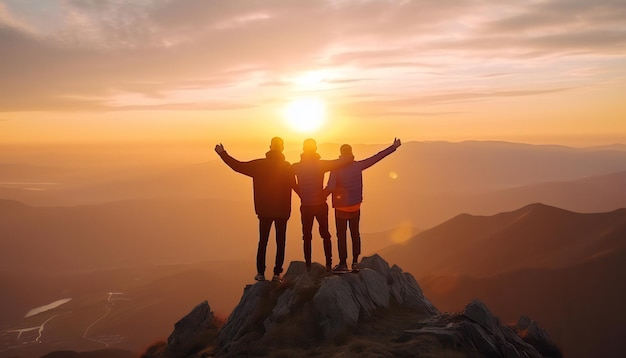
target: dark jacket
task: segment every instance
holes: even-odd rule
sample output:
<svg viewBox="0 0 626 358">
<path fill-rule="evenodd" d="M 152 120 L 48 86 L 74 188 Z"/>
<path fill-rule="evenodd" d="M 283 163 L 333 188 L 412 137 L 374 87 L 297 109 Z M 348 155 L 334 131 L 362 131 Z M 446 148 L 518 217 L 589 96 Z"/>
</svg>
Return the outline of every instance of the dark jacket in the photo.
<svg viewBox="0 0 626 358">
<path fill-rule="evenodd" d="M 306 206 L 320 205 L 326 203 L 327 194 L 324 194 L 323 187 L 324 176 L 326 172 L 336 169 L 349 163 L 349 161 L 340 159 L 332 160 L 321 160 L 319 153 L 302 153 L 300 162 L 294 163 L 292 166 L 296 175 L 299 190 L 299 194 L 301 201 L 301 205 Z"/>
<path fill-rule="evenodd" d="M 346 158 L 351 159 L 351 163 L 346 166 L 331 172 L 326 190 L 332 192 L 332 205 L 336 208 L 346 207 L 358 204 L 363 201 L 363 188 L 362 171 L 373 165 L 395 151 L 395 147 L 391 146 L 371 157 L 358 161 L 354 161 L 354 156 L 351 155 Z M 345 159 L 345 156 L 340 157 Z"/>
<path fill-rule="evenodd" d="M 286 161 L 284 155 L 277 151 L 267 151 L 266 158 L 243 162 L 236 160 L 225 152 L 221 153 L 220 156 L 225 163 L 235 171 L 253 178 L 253 187 L 255 211 L 259 217 L 289 218 L 291 210 L 291 191 L 296 188 L 295 177 L 290 163 Z"/>
</svg>

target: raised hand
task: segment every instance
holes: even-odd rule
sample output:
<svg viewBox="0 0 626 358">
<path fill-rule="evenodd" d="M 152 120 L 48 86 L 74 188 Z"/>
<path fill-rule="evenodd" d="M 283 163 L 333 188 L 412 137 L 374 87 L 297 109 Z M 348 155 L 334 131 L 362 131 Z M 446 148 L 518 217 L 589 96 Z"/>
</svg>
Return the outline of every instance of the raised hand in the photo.
<svg viewBox="0 0 626 358">
<path fill-rule="evenodd" d="M 225 150 L 223 144 L 220 143 L 216 145 L 215 148 L 216 153 L 220 154 L 224 152 L 225 152 Z"/>
<path fill-rule="evenodd" d="M 399 148 L 397 147 L 401 146 L 401 140 L 398 138 L 394 138 L 393 147 L 395 148 Z"/>
</svg>

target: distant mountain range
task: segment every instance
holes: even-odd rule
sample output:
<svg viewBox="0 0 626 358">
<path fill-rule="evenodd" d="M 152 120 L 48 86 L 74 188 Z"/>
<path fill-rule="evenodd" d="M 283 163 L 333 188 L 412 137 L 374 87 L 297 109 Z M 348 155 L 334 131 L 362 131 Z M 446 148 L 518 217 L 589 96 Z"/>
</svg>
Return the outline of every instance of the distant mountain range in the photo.
<svg viewBox="0 0 626 358">
<path fill-rule="evenodd" d="M 460 213 L 489 214 L 510 210 L 535 202 L 542 202 L 572 210 L 587 212 L 607 211 L 626 206 L 625 192 L 626 152 L 615 146 L 583 149 L 558 146 L 532 145 L 501 142 L 410 142 L 402 144 L 398 151 L 365 172 L 364 208 L 362 225 L 365 232 L 379 232 L 393 229 L 409 220 L 411 226 L 421 228 L 432 227 Z M 233 172 L 222 163 L 208 148 L 207 156 L 214 159 L 208 162 L 176 167 L 171 165 L 139 167 L 84 169 L 73 167 L 68 162 L 55 173 L 53 167 L 29 163 L 6 165 L 4 173 L 0 172 L 0 198 L 16 200 L 33 205 L 59 206 L 89 204 L 136 199 L 215 199 L 248 203 L 251 208 L 251 186 L 250 179 Z M 383 149 L 386 145 L 354 145 L 354 152 L 357 159 L 365 158 Z M 337 158 L 339 144 L 319 145 L 323 158 Z M 236 148 L 228 148 L 231 154 L 241 160 L 249 160 L 255 157 L 240 157 Z M 287 153 L 291 162 L 299 160 L 298 150 Z M 54 182 L 56 185 L 35 185 L 42 182 Z M 1 185 L 10 181 L 13 185 Z"/>
<path fill-rule="evenodd" d="M 626 317 L 619 307 L 626 298 L 621 284 L 626 270 L 626 208 L 604 213 L 580 214 L 541 204 L 532 204 L 514 211 L 490 216 L 460 215 L 438 226 L 420 233 L 401 244 L 394 244 L 378 252 L 392 258 L 402 269 L 415 275 L 426 295 L 441 311 L 460 311 L 469 300 L 477 298 L 487 303 L 494 313 L 510 323 L 524 313 L 530 315 L 546 328 L 568 357 L 582 357 L 601 351 L 605 357 L 619 357 L 625 353 L 620 339 Z M 93 249 L 73 247 L 70 243 L 59 243 L 61 250 L 52 242 L 39 251 L 34 243 L 25 242 L 23 250 L 31 249 L 39 254 L 30 255 L 14 249 L 3 263 L 5 270 L 0 270 L 0 287 L 4 293 L 0 317 L 1 343 L 0 350 L 18 347 L 24 353 L 36 346 L 39 353 L 54 346 L 21 344 L 1 346 L 13 342 L 16 334 L 5 331 L 31 327 L 56 314 L 73 313 L 50 321 L 49 332 L 66 332 L 62 335 L 45 335 L 50 345 L 60 339 L 76 349 L 96 349 L 103 345 L 82 338 L 83 331 L 110 307 L 112 313 L 91 331 L 97 336 L 119 336 L 125 338 L 111 347 L 138 350 L 167 333 L 176 316 L 201 299 L 210 299 L 223 315 L 234 306 L 241 293 L 241 285 L 252 281 L 253 249 L 238 261 L 229 261 L 171 265 L 157 265 L 147 258 L 159 257 L 163 247 L 142 242 L 143 255 L 137 256 L 134 266 L 129 263 L 114 269 L 79 269 L 86 262 L 122 262 L 129 256 L 122 243 L 112 240 L 104 259 L 101 247 Z M 32 210 L 53 222 L 58 222 L 57 208 L 34 208 L 6 201 L 1 204 L 4 211 L 0 217 L 9 222 L 28 222 L 21 215 Z M 70 302 L 49 312 L 25 319 L 23 315 L 29 310 L 63 298 L 74 298 Z M 127 300 L 107 303 L 107 292 L 121 292 Z M 72 270 L 63 269 L 63 259 L 72 259 L 72 255 L 81 257 Z M 12 269 L 6 262 L 18 265 L 21 260 L 23 270 Z M 72 209 L 82 211 L 88 217 L 94 214 L 80 207 Z M 26 262 L 36 266 L 38 270 L 23 268 Z M 177 246 L 168 243 L 165 248 L 172 251 Z M 148 328 L 137 329 L 146 322 L 151 322 Z M 184 240 L 176 241 L 182 246 L 188 244 Z M 24 334 L 26 340 L 34 338 Z"/>
<path fill-rule="evenodd" d="M 621 283 L 626 279 L 626 208 L 604 213 L 576 213 L 540 204 L 533 204 L 517 210 L 490 216 L 460 215 L 436 227 L 418 234 L 403 244 L 393 245 L 378 252 L 416 276 L 426 294 L 440 310 L 458 311 L 468 300 L 477 298 L 487 303 L 497 315 L 510 322 L 523 314 L 530 315 L 549 331 L 556 343 L 562 345 L 566 357 L 587 357 L 591 356 L 618 357 L 626 355 L 626 348 L 620 338 L 626 329 L 626 311 L 619 308 L 626 298 L 626 291 Z"/>
<path fill-rule="evenodd" d="M 425 276 L 468 276 L 482 278 L 499 275 L 522 269 L 535 268 L 564 268 L 626 249 L 626 208 L 606 213 L 576 213 L 542 204 L 531 204 L 515 211 L 489 216 L 474 216 L 467 214 L 461 214 L 436 227 L 421 233 L 402 244 L 394 245 L 379 251 L 381 255 L 391 258 L 400 266 L 413 273 L 418 279 Z"/>
<path fill-rule="evenodd" d="M 364 173 L 365 186 L 361 220 L 364 254 L 378 253 L 416 277 L 426 294 L 439 309 L 459 311 L 473 297 L 485 301 L 497 316 L 509 321 L 527 313 L 548 329 L 568 357 L 582 357 L 600 346 L 607 348 L 604 357 L 626 356 L 620 341 L 624 334 L 626 318 L 618 303 L 625 300 L 623 287 L 626 253 L 626 151 L 617 146 L 584 149 L 491 142 L 410 142 Z M 74 342 L 82 349 L 103 348 L 102 344 L 85 342 L 82 332 L 107 310 L 107 292 L 124 292 L 131 301 L 117 301 L 112 314 L 93 329 L 101 335 L 126 336 L 122 348 L 138 351 L 170 331 L 172 321 L 204 297 L 223 315 L 238 302 L 242 286 L 253 278 L 258 224 L 253 208 L 250 178 L 234 173 L 216 158 L 208 163 L 128 169 L 98 167 L 90 170 L 59 164 L 25 163 L 0 165 L 0 292 L 4 293 L 0 313 L 0 357 L 8 346 L 25 352 L 33 346 L 16 342 L 15 333 L 5 334 L 7 329 L 27 328 L 58 313 L 74 312 L 72 316 L 54 318 L 47 327 L 66 327 L 69 336 L 57 336 L 47 343 Z M 302 260 L 298 199 L 294 195 L 292 217 L 289 221 L 286 262 Z M 72 301 L 41 316 L 23 319 L 27 310 L 69 297 Z M 357 159 L 377 153 L 384 145 L 353 146 Z M 338 145 L 320 145 L 320 153 L 326 158 L 336 158 Z M 322 243 L 314 232 L 313 260 L 322 261 Z M 133 331 L 144 319 L 153 328 L 139 334 Z M 40 344 L 33 357 L 52 347 Z M 275 246 L 271 241 L 267 259 L 272 260 Z M 228 149 L 237 157 L 236 147 Z M 297 151 L 288 155 L 297 160 Z"/>
<path fill-rule="evenodd" d="M 419 281 L 426 295 L 442 310 L 453 312 L 458 311 L 468 300 L 479 299 L 484 302 L 506 323 L 514 323 L 521 313 L 532 317 L 547 330 L 551 337 L 563 350 L 565 357 L 581 358 L 586 357 L 622 357 L 626 355 L 626 349 L 623 339 L 626 328 L 626 313 L 622 306 L 626 299 L 626 292 L 622 283 L 626 278 L 626 251 L 621 250 L 574 265 L 558 269 L 526 269 L 481 279 L 462 276 L 425 278 Z"/>
</svg>

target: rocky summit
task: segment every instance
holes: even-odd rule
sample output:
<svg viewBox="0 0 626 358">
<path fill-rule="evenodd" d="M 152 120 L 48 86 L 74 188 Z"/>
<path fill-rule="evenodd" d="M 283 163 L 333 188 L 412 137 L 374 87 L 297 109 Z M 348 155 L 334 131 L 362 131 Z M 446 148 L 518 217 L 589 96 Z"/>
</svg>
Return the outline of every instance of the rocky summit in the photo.
<svg viewBox="0 0 626 358">
<path fill-rule="evenodd" d="M 298 357 L 302 356 L 337 357 L 365 356 L 386 357 L 561 357 L 561 352 L 552 342 L 546 332 L 528 317 L 522 317 L 515 327 L 504 326 L 481 301 L 470 302 L 462 313 L 442 313 L 425 297 L 413 276 L 396 266 L 391 266 L 378 255 L 362 258 L 360 272 L 337 275 L 325 272 L 323 265 L 314 264 L 309 272 L 303 262 L 292 262 L 281 283 L 265 281 L 246 286 L 240 302 L 223 325 L 216 321 L 207 302 L 201 303 L 177 323 L 167 342 L 151 347 L 143 354 L 143 358 L 198 357 Z"/>
</svg>

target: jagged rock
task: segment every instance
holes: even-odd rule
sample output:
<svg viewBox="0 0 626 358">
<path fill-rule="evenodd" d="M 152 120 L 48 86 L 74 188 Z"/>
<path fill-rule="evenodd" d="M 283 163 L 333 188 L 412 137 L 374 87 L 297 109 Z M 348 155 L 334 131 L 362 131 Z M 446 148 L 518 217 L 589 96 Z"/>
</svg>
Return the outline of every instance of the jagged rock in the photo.
<svg viewBox="0 0 626 358">
<path fill-rule="evenodd" d="M 541 336 L 542 345 L 554 347 L 556 355 L 547 355 L 539 351 L 537 345 L 526 342 L 519 337 L 511 327 L 503 326 L 498 318 L 494 316 L 482 302 L 476 300 L 469 303 L 462 314 L 441 314 L 429 317 L 418 322 L 419 328 L 406 330 L 407 333 L 434 336 L 447 347 L 453 347 L 457 350 L 475 355 L 489 357 L 518 358 L 560 357 L 560 352 L 549 339 L 546 334 Z M 540 332 L 544 330 L 539 328 Z"/>
<path fill-rule="evenodd" d="M 260 338 L 257 334 L 258 330 L 259 320 L 267 315 L 267 311 L 271 312 L 273 307 L 270 296 L 270 290 L 275 284 L 269 281 L 262 281 L 252 285 L 247 285 L 244 290 L 244 293 L 240 302 L 235 308 L 220 331 L 217 341 L 218 352 L 227 351 L 231 345 L 236 344 L 243 337 L 248 336 L 248 339 Z"/>
<path fill-rule="evenodd" d="M 467 305 L 463 313 L 452 314 L 440 313 L 424 295 L 415 279 L 395 265 L 391 267 L 378 255 L 363 258 L 360 272 L 337 275 L 327 273 L 322 265 L 315 264 L 308 271 L 303 262 L 291 262 L 282 283 L 265 281 L 246 286 L 241 301 L 233 311 L 215 339 L 205 342 L 205 346 L 214 346 L 212 353 L 219 357 L 260 356 L 300 356 L 307 352 L 317 356 L 415 356 L 419 355 L 432 356 L 451 351 L 467 356 L 542 358 L 538 347 L 555 347 L 542 329 L 528 319 L 521 319 L 516 328 L 503 326 L 481 301 L 474 301 Z M 204 315 L 193 313 L 179 322 L 166 347 L 169 353 L 174 349 L 190 352 L 194 350 L 186 342 L 194 342 L 194 329 L 182 330 L 182 327 L 196 327 Z M 175 357 L 199 357 L 195 354 L 181 353 Z M 354 337 L 359 342 L 350 347 L 350 337 Z"/>
<path fill-rule="evenodd" d="M 313 262 L 310 271 L 308 271 L 304 262 L 300 261 L 290 262 L 290 264 L 287 271 L 283 277 L 283 282 L 298 289 L 314 286 L 321 276 L 326 274 L 325 267 L 318 263 Z"/>
<path fill-rule="evenodd" d="M 168 337 L 166 349 L 163 356 L 166 357 L 182 357 L 187 356 L 204 348 L 206 342 L 203 341 L 203 338 L 208 338 L 209 332 L 215 329 L 214 316 L 207 301 L 204 301 L 196 306 L 191 312 L 176 323 L 172 334 Z"/>
<path fill-rule="evenodd" d="M 251 341 L 266 339 L 287 334 L 281 324 L 287 320 L 303 322 L 314 325 L 314 339 L 321 341 L 334 341 L 337 337 L 342 336 L 361 321 L 372 318 L 375 312 L 389 308 L 393 300 L 396 304 L 420 311 L 425 314 L 430 315 L 437 312 L 433 305 L 424 297 L 419 286 L 413 277 L 396 266 L 391 268 L 379 255 L 363 258 L 361 264 L 362 270 L 357 274 L 346 274 L 337 276 L 326 272 L 322 265 L 314 263 L 308 272 L 303 262 L 292 262 L 284 276 L 282 284 L 262 282 L 246 287 L 241 301 L 232 313 L 220 333 L 217 343 L 218 354 L 245 349 Z M 311 341 L 305 337 L 293 337 L 298 341 Z"/>
<path fill-rule="evenodd" d="M 526 316 L 522 316 L 514 328 L 518 336 L 519 336 L 526 342 L 533 346 L 545 357 L 561 358 L 562 354 L 556 345 L 551 340 L 548 334 L 544 329 L 537 325 L 537 323 Z"/>
<path fill-rule="evenodd" d="M 352 275 L 342 276 L 351 288 L 353 297 L 360 307 L 360 313 L 362 317 L 370 318 L 377 309 L 388 308 L 390 304 L 390 297 L 385 278 L 377 272 L 367 268 L 362 270 L 359 275 Z"/>
<path fill-rule="evenodd" d="M 326 278 L 314 297 L 314 306 L 319 319 L 319 323 L 323 330 L 325 338 L 331 339 L 346 328 L 356 325 L 359 318 L 360 309 L 358 304 L 355 300 L 349 283 L 342 277 L 337 276 Z"/>
<path fill-rule="evenodd" d="M 377 254 L 372 256 L 363 258 L 361 264 L 361 268 L 369 268 L 379 273 L 386 278 L 389 289 L 388 291 L 390 295 L 398 304 L 419 309 L 430 314 L 438 314 L 438 311 L 432 303 L 424 296 L 422 291 L 414 277 L 409 273 L 402 272 L 401 268 L 396 265 L 390 268 L 388 263 Z"/>
<path fill-rule="evenodd" d="M 498 340 L 503 341 L 505 337 L 499 329 L 501 326 L 499 319 L 494 316 L 486 306 L 485 304 L 477 300 L 475 300 L 466 305 L 463 315 L 479 325 L 490 334 L 495 335 Z"/>
<path fill-rule="evenodd" d="M 491 313 L 484 303 L 475 300 L 466 305 L 463 315 L 472 321 L 465 324 L 465 331 L 471 336 L 474 343 L 480 352 L 488 356 L 493 356 L 510 358 L 523 357 L 542 357 L 535 347 L 523 341 L 510 327 L 506 327 L 501 324 L 500 320 Z"/>
</svg>

